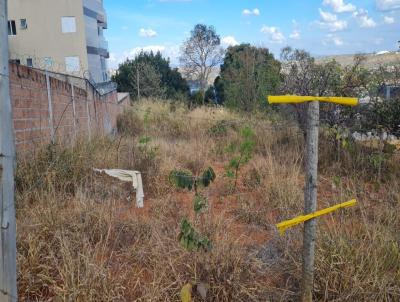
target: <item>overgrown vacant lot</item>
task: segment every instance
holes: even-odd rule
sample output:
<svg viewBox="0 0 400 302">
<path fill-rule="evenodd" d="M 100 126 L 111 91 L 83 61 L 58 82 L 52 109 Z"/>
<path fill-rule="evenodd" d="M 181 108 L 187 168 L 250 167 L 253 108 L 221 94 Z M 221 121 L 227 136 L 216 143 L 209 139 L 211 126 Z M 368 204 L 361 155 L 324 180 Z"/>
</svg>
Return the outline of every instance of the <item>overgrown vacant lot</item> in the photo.
<svg viewBox="0 0 400 302">
<path fill-rule="evenodd" d="M 260 115 L 243 116 L 220 109 L 198 108 L 190 112 L 178 105 L 167 103 L 141 102 L 123 115 L 119 122 L 120 133 L 112 138 L 96 138 L 91 143 L 83 140 L 73 147 L 51 146 L 35 152 L 32 157 L 18 162 L 17 177 L 17 195 L 19 294 L 21 301 L 180 301 L 180 291 L 185 284 L 204 284 L 208 289 L 206 301 L 295 301 L 300 290 L 302 226 L 293 227 L 281 238 L 273 225 L 301 214 L 303 209 L 303 135 L 292 122 Z M 379 180 L 374 146 L 368 144 L 360 145 L 353 142 L 343 147 L 339 146 L 328 130 L 322 128 L 320 147 L 319 209 L 356 198 L 360 205 L 318 219 L 318 230 L 315 291 L 316 301 L 400 301 L 400 228 L 399 207 L 400 187 L 398 154 L 386 154 L 379 168 L 383 174 Z M 212 167 L 216 175 L 215 181 L 205 188 L 199 187 L 199 194 L 208 199 L 208 208 L 199 215 L 193 211 L 193 192 L 175 187 L 169 176 L 172 170 L 187 171 L 199 176 L 207 167 Z M 146 197 L 144 209 L 136 209 L 130 185 L 94 173 L 91 168 L 118 168 L 142 171 Z M 185 217 L 197 232 L 211 241 L 212 249 L 188 252 L 178 241 L 181 223 Z M 228 170 L 246 140 L 250 141 L 249 156 L 232 176 Z M 194 285 L 194 301 L 202 301 Z"/>
</svg>

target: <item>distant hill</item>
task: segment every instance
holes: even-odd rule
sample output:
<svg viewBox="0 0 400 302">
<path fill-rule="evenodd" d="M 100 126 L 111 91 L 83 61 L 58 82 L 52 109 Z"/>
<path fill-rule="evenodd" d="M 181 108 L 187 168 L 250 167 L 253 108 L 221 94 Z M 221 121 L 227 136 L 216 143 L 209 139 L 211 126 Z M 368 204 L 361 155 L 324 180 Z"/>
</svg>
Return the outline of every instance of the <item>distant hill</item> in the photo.
<svg viewBox="0 0 400 302">
<path fill-rule="evenodd" d="M 381 65 L 389 65 L 400 64 L 400 52 L 378 52 L 380 53 L 369 54 L 365 54 L 366 58 L 367 58 L 364 64 L 365 67 L 369 69 L 374 69 Z M 350 55 L 339 55 L 327 56 L 316 58 L 316 63 L 325 63 L 334 59 L 341 65 L 344 67 L 353 64 L 354 54 Z"/>
<path fill-rule="evenodd" d="M 213 85 L 215 78 L 219 76 L 220 71 L 220 67 L 218 66 L 219 67 L 214 67 L 211 72 L 209 77 L 208 82 L 209 85 Z M 181 74 L 184 78 L 192 83 L 194 80 L 193 78 L 187 77 L 187 76 L 184 69 L 182 68 L 180 68 L 178 69 Z"/>
</svg>

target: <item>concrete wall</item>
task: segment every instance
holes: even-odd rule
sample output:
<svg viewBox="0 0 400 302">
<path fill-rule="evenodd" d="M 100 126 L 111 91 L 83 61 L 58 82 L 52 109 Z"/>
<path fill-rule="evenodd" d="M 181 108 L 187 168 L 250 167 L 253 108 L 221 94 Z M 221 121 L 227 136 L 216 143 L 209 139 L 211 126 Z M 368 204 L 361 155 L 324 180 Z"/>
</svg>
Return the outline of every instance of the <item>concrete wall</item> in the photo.
<svg viewBox="0 0 400 302">
<path fill-rule="evenodd" d="M 80 88 L 72 84 L 78 79 L 70 79 L 60 80 L 63 76 L 56 77 L 48 76 L 48 82 L 43 72 L 15 64 L 10 64 L 10 83 L 15 135 L 17 152 L 22 153 L 33 150 L 41 145 L 50 143 L 54 135 L 54 140 L 72 142 L 77 138 L 82 136 L 90 138 L 96 135 L 103 135 L 115 131 L 117 116 L 122 113 L 125 107 L 130 105 L 127 100 L 118 104 L 117 91 L 102 96 L 86 81 L 86 88 Z"/>
</svg>

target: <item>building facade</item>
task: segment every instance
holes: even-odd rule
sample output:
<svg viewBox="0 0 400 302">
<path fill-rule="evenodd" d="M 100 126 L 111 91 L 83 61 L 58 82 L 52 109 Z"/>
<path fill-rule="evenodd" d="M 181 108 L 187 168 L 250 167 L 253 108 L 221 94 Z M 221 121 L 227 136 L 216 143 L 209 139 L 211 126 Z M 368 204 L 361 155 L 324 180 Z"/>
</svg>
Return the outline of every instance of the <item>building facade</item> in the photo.
<svg viewBox="0 0 400 302">
<path fill-rule="evenodd" d="M 110 81 L 107 71 L 108 45 L 103 35 L 103 31 L 107 28 L 107 19 L 102 0 L 37 0 L 33 1 L 21 0 L 8 0 L 8 19 L 9 49 L 10 59 L 18 63 L 32 67 L 60 73 L 65 73 L 81 77 L 85 77 L 96 83 L 100 83 Z"/>
</svg>

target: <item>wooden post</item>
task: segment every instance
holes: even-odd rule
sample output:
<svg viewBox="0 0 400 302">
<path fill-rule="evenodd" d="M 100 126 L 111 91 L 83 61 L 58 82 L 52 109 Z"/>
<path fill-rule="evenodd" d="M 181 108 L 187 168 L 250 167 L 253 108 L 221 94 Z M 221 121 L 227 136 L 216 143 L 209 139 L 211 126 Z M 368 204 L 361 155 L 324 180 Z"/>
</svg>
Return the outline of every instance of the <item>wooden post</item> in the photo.
<svg viewBox="0 0 400 302">
<path fill-rule="evenodd" d="M 14 197 L 14 171 L 15 149 L 14 145 L 12 111 L 11 107 L 9 79 L 8 37 L 7 26 L 7 0 L 0 0 L 0 212 L 0 302 L 12 302 L 17 301 L 16 268 L 16 227 Z"/>
<path fill-rule="evenodd" d="M 319 127 L 319 101 L 308 102 L 307 121 L 306 148 L 306 155 L 305 162 L 306 170 L 304 210 L 305 215 L 315 212 L 317 208 L 317 187 L 318 165 L 318 149 Z M 316 219 L 312 219 L 304 223 L 303 246 L 303 258 L 302 281 L 302 302 L 312 302 L 314 267 L 316 231 Z"/>
</svg>

